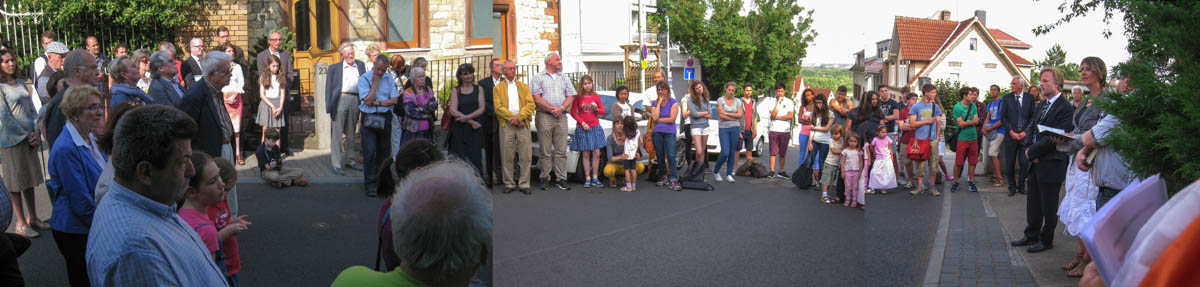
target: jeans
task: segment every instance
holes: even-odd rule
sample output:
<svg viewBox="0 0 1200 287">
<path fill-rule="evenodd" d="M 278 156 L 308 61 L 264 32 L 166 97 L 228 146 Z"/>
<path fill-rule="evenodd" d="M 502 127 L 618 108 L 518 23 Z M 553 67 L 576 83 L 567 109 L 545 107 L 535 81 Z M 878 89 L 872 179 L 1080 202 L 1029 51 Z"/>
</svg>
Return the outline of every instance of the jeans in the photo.
<svg viewBox="0 0 1200 287">
<path fill-rule="evenodd" d="M 677 179 L 677 171 L 675 154 L 676 152 L 675 141 L 676 137 L 675 133 L 654 132 L 652 134 L 652 138 L 657 154 L 657 161 L 660 166 L 665 163 L 667 164 L 667 169 L 669 172 L 670 179 Z M 662 169 L 659 167 L 660 175 Z"/>
<path fill-rule="evenodd" d="M 814 141 L 813 144 L 813 150 L 811 154 L 813 162 L 811 168 L 814 170 L 820 170 L 822 165 L 825 161 L 829 151 L 829 144 L 818 143 Z"/>
<path fill-rule="evenodd" d="M 390 152 L 391 143 L 390 139 L 391 131 L 391 121 L 392 113 L 382 113 L 386 118 L 384 128 L 379 132 L 364 126 L 361 130 L 362 149 L 364 165 L 364 182 L 368 191 L 373 191 L 377 182 L 377 172 L 379 165 L 384 157 Z M 364 122 L 369 113 L 360 113 L 360 122 Z"/>
<path fill-rule="evenodd" d="M 720 128 L 718 132 L 721 151 L 713 170 L 714 175 L 720 175 L 719 170 L 723 163 L 726 167 L 726 174 L 728 175 L 732 174 L 733 166 L 733 157 L 738 151 L 737 147 L 740 140 L 741 127 L 730 127 L 728 128 Z"/>
<path fill-rule="evenodd" d="M 807 145 L 810 136 L 808 135 L 800 134 L 798 137 L 799 152 L 798 153 L 798 166 L 804 166 L 804 163 L 807 157 L 808 149 Z"/>
</svg>

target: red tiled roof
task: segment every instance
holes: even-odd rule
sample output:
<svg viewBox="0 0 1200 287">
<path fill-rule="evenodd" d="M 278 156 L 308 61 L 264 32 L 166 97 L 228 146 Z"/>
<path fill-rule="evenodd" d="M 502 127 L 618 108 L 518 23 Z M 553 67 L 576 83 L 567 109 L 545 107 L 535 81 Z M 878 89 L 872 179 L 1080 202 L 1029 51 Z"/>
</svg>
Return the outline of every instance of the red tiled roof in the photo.
<svg viewBox="0 0 1200 287">
<path fill-rule="evenodd" d="M 1022 41 L 1003 31 L 999 29 L 988 29 L 989 32 L 1001 46 L 1007 47 L 1020 48 L 1031 48 L 1031 45 Z"/>
<path fill-rule="evenodd" d="M 900 53 L 905 59 L 922 60 L 931 60 L 948 38 L 958 30 L 959 22 L 897 16 L 895 22 L 895 31 L 900 48 Z"/>
<path fill-rule="evenodd" d="M 1024 58 L 1013 52 L 1007 48 L 1002 47 L 1004 53 L 1012 60 L 1015 65 L 1024 66 L 1033 66 L 1034 63 Z"/>
</svg>

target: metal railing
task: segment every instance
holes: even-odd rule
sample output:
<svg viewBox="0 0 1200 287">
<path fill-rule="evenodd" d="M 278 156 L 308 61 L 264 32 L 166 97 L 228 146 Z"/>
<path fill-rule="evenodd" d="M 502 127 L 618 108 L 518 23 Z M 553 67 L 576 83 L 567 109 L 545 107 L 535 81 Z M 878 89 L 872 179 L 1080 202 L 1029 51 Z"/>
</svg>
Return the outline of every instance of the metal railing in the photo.
<svg viewBox="0 0 1200 287">
<path fill-rule="evenodd" d="M 433 91 L 438 91 L 439 100 L 445 100 L 449 95 L 452 88 L 456 85 L 458 81 L 455 74 L 459 66 L 463 64 L 471 64 L 475 70 L 475 82 L 490 76 L 491 74 L 489 66 L 492 56 L 488 55 L 482 56 L 473 56 L 457 58 L 434 60 L 428 62 L 425 75 L 432 81 L 433 87 L 431 87 Z"/>
<path fill-rule="evenodd" d="M 136 27 L 131 25 L 117 25 L 113 16 L 106 16 L 95 13 L 87 14 L 71 24 L 63 26 L 55 26 L 40 9 L 15 1 L 0 2 L 0 35 L 11 44 L 8 49 L 15 52 L 19 58 L 20 71 L 27 72 L 34 59 L 43 53 L 40 36 L 45 31 L 56 31 L 59 41 L 72 48 L 82 48 L 87 36 L 95 36 L 99 40 L 103 53 L 110 56 L 117 43 L 125 43 L 130 46 L 130 53 L 139 48 L 153 49 L 155 47 L 139 47 L 144 43 L 153 43 L 163 40 L 174 41 L 175 30 L 164 29 L 159 25 L 145 25 Z M 103 25 L 95 25 L 95 23 L 106 23 Z"/>
</svg>

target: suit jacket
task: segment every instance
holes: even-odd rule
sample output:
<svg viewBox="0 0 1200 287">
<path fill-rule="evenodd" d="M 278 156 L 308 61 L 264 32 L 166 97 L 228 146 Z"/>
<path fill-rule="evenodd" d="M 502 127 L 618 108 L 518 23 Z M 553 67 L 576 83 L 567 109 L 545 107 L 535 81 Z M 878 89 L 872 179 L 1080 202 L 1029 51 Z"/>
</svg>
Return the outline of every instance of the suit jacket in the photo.
<svg viewBox="0 0 1200 287">
<path fill-rule="evenodd" d="M 515 97 L 509 97 L 508 85 L 508 81 L 504 81 L 497 85 L 493 89 L 493 109 L 495 112 L 497 120 L 500 126 L 506 126 L 511 118 L 515 116 L 527 125 L 531 122 L 536 106 L 529 88 L 524 82 L 516 81 L 517 90 L 515 98 L 519 101 L 520 107 L 519 113 L 514 115 L 509 109 L 509 101 Z"/>
<path fill-rule="evenodd" d="M 152 99 L 154 104 L 159 104 L 179 108 L 183 95 L 173 87 L 173 83 L 163 78 L 159 78 L 151 81 L 148 93 Z"/>
<path fill-rule="evenodd" d="M 495 119 L 496 117 L 494 101 L 493 90 L 496 84 L 490 76 L 477 82 L 477 85 L 483 90 L 480 90 L 484 93 L 485 103 L 485 109 L 480 122 L 485 132 L 488 133 L 494 132 L 496 126 Z"/>
<path fill-rule="evenodd" d="M 339 61 L 329 67 L 328 73 L 326 77 L 325 91 L 326 107 L 326 112 L 330 114 L 336 113 L 339 103 L 341 94 L 343 89 L 342 84 L 344 61 Z M 355 66 L 357 70 L 357 74 L 356 78 L 364 74 L 366 70 L 364 62 L 355 59 Z"/>
<path fill-rule="evenodd" d="M 200 64 L 199 64 L 195 58 L 189 56 L 186 61 L 184 61 L 179 74 L 183 74 L 184 83 L 184 87 L 191 88 L 196 81 L 195 76 L 203 76 Z"/>
<path fill-rule="evenodd" d="M 286 50 L 280 50 L 279 53 L 280 63 L 280 69 L 285 72 L 287 83 L 293 83 L 294 78 L 292 58 L 290 52 Z M 260 52 L 257 56 L 257 70 L 259 74 L 265 71 L 270 53 L 270 49 L 268 48 Z"/>
<path fill-rule="evenodd" d="M 198 126 L 198 130 L 192 141 L 192 149 L 203 151 L 212 156 L 220 156 L 222 144 L 225 140 L 219 121 L 223 118 L 217 113 L 224 112 L 224 107 L 215 105 L 213 98 L 220 92 L 213 89 L 203 78 L 192 87 L 188 89 L 179 108 L 195 120 Z"/>
<path fill-rule="evenodd" d="M 1035 99 L 1033 95 L 1026 93 L 1022 93 L 1021 98 L 1020 109 L 1017 109 L 1018 105 L 1017 96 L 1012 93 L 1008 93 L 1002 99 L 1001 119 L 1002 125 L 1006 131 L 1021 132 L 1033 120 L 1034 114 L 1034 106 Z M 1023 125 L 1017 125 L 1019 120 Z M 1033 135 L 1027 133 L 1027 137 Z"/>
<path fill-rule="evenodd" d="M 1039 134 L 1028 148 L 1028 157 L 1031 163 L 1035 159 L 1040 161 L 1032 166 L 1033 172 L 1037 172 L 1040 181 L 1049 182 L 1060 182 L 1064 181 L 1069 161 L 1069 154 L 1057 150 L 1057 144 L 1048 136 Z M 1030 138 L 1034 137 L 1034 133 L 1039 132 L 1037 125 L 1042 125 L 1068 131 L 1074 130 L 1072 117 L 1074 109 L 1064 95 L 1060 95 L 1053 103 L 1048 100 L 1039 105 L 1038 109 L 1034 111 L 1034 117 L 1028 128 Z M 1041 112 L 1049 104 L 1049 110 L 1042 117 Z"/>
</svg>

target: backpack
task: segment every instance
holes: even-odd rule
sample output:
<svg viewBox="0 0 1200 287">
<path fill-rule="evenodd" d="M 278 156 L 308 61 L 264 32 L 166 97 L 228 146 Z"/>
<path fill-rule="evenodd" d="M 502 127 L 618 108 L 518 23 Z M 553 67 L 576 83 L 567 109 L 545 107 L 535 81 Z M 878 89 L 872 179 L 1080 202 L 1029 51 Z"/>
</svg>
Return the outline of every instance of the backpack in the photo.
<svg viewBox="0 0 1200 287">
<path fill-rule="evenodd" d="M 710 184 L 706 182 L 702 181 L 680 181 L 680 185 L 682 189 L 696 190 L 713 191 L 714 187 Z"/>
<path fill-rule="evenodd" d="M 813 157 L 815 157 L 815 153 L 809 152 L 806 157 L 806 159 L 802 165 L 793 171 L 791 176 L 791 180 L 799 189 L 804 190 L 812 187 L 812 177 L 813 173 L 812 166 Z"/>
<path fill-rule="evenodd" d="M 704 182 L 705 180 L 704 173 L 705 175 L 705 170 L 704 163 L 700 162 L 692 162 L 687 165 L 683 171 L 681 172 L 679 180 L 682 182 Z"/>
</svg>

